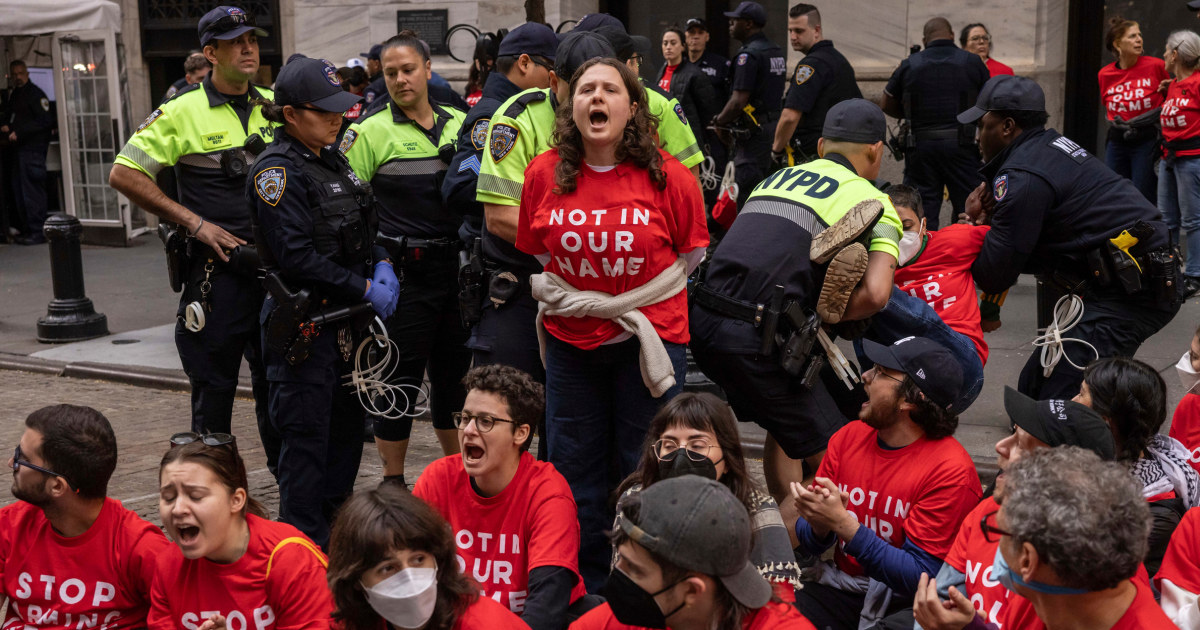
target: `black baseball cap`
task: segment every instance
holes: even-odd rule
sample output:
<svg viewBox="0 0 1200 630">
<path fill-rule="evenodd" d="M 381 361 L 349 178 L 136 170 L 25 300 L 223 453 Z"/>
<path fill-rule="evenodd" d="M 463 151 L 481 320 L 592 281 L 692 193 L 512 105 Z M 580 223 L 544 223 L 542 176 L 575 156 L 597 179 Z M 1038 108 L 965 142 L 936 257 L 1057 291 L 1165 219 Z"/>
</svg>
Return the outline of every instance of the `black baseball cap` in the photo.
<svg viewBox="0 0 1200 630">
<path fill-rule="evenodd" d="M 295 105 L 307 104 L 315 108 L 328 112 L 345 112 L 363 98 L 343 90 L 338 79 L 336 66 L 328 60 L 298 56 L 294 56 L 281 69 L 275 83 L 275 102 L 279 105 Z"/>
<path fill-rule="evenodd" d="M 683 475 L 656 482 L 638 494 L 639 507 L 636 522 L 626 513 L 619 526 L 632 541 L 682 569 L 693 571 L 719 579 L 735 600 L 750 609 L 756 609 L 766 605 L 772 595 L 772 587 L 749 560 L 753 528 L 746 508 L 724 484 L 696 475 Z"/>
<path fill-rule="evenodd" d="M 689 31 L 696 27 L 707 32 L 708 28 L 705 21 L 701 18 L 696 17 L 687 19 L 685 25 L 685 31 Z"/>
<path fill-rule="evenodd" d="M 760 26 L 765 25 L 767 20 L 767 13 L 761 4 L 749 0 L 745 0 L 738 5 L 733 11 L 728 12 L 724 12 L 724 16 L 731 18 L 740 18 L 749 19 Z"/>
<path fill-rule="evenodd" d="M 235 39 L 245 33 L 252 32 L 258 37 L 267 37 L 269 32 L 255 26 L 253 18 L 241 8 L 230 6 L 218 6 L 205 14 L 200 20 L 198 26 L 198 33 L 201 46 L 206 45 L 214 39 L 225 40 Z"/>
<path fill-rule="evenodd" d="M 593 13 L 584 16 L 575 26 L 572 31 L 593 31 L 603 26 L 618 28 L 622 31 L 626 30 L 624 25 L 620 20 L 609 14 L 605 13 Z"/>
<path fill-rule="evenodd" d="M 825 139 L 864 144 L 873 144 L 884 140 L 886 135 L 886 118 L 879 106 L 868 100 L 858 98 L 846 100 L 836 104 L 827 112 L 821 134 Z"/>
<path fill-rule="evenodd" d="M 518 56 L 522 54 L 541 56 L 553 61 L 556 56 L 556 52 L 559 42 L 553 30 L 545 24 L 528 22 L 515 28 L 506 35 L 501 42 L 496 56 Z"/>
<path fill-rule="evenodd" d="M 903 372 L 916 384 L 918 388 L 930 401 L 948 411 L 954 411 L 953 404 L 961 393 L 963 381 L 962 368 L 953 354 L 938 343 L 926 338 L 911 336 L 898 340 L 889 347 L 864 338 L 863 345 L 866 356 L 872 361 L 887 368 Z"/>
<path fill-rule="evenodd" d="M 1191 0 L 1193 1 L 1187 2 L 1186 6 L 1189 10 L 1196 11 L 1200 10 L 1200 0 Z"/>
<path fill-rule="evenodd" d="M 1021 428 L 1034 437 L 1052 447 L 1070 445 L 1089 449 L 1105 460 L 1113 460 L 1115 456 L 1115 444 L 1111 429 L 1100 415 L 1085 405 L 1068 400 L 1056 399 L 1037 401 L 1006 385 L 1004 399 L 1005 410 L 1013 424 Z"/>
<path fill-rule="evenodd" d="M 989 111 L 1024 111 L 1045 112 L 1045 96 L 1041 87 L 1032 79 L 1009 75 L 999 75 L 988 80 L 980 92 L 975 106 L 959 114 L 956 118 L 960 124 L 973 124 Z"/>
<path fill-rule="evenodd" d="M 381 53 L 383 48 L 382 44 L 376 44 L 371 47 L 369 51 L 364 53 L 360 53 L 360 56 L 368 59 L 369 60 L 375 60 L 377 61 L 381 59 Z"/>
<path fill-rule="evenodd" d="M 597 33 L 586 31 L 573 30 L 565 36 L 556 51 L 555 62 L 555 73 L 564 80 L 569 81 L 573 74 L 588 60 L 595 57 L 616 57 L 613 48 L 605 38 Z"/>
<path fill-rule="evenodd" d="M 632 37 L 627 33 L 623 27 L 616 27 L 609 25 L 606 25 L 595 28 L 591 32 L 604 38 L 608 43 L 614 52 L 614 55 L 618 60 L 625 61 L 632 57 L 635 52 L 635 46 Z"/>
<path fill-rule="evenodd" d="M 634 51 L 643 57 L 643 61 L 647 61 L 652 49 L 652 44 L 648 37 L 638 35 L 630 35 Z"/>
</svg>

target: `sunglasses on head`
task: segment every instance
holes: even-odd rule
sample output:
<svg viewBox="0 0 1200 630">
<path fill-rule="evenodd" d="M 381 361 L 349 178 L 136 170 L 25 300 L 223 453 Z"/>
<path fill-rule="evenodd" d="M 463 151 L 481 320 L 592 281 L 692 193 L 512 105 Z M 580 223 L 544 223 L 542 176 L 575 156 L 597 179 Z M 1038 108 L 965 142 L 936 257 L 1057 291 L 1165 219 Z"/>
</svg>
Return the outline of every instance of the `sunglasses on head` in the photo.
<svg viewBox="0 0 1200 630">
<path fill-rule="evenodd" d="M 227 15 L 221 18 L 208 27 L 205 31 L 206 34 L 218 35 L 232 30 L 241 26 L 256 26 L 254 20 L 249 16 L 245 14 L 236 14 L 234 15 Z"/>
<path fill-rule="evenodd" d="M 236 447 L 236 438 L 232 434 L 224 433 L 198 434 L 194 432 L 180 432 L 171 436 L 170 443 L 173 446 L 179 446 L 188 444 L 199 441 L 208 446 L 219 446 L 232 445 Z"/>
</svg>

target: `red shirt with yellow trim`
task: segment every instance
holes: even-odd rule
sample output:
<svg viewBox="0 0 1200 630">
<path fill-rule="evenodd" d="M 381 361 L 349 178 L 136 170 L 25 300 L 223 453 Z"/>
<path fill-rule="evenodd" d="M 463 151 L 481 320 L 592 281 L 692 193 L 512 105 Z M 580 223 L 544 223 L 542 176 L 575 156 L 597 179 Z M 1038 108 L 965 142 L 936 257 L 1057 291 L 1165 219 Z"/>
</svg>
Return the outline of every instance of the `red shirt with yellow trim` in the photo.
<svg viewBox="0 0 1200 630">
<path fill-rule="evenodd" d="M 816 630 L 816 628 L 792 606 L 786 603 L 772 601 L 762 608 L 754 611 L 743 620 L 742 626 L 743 630 Z M 639 630 L 639 627 L 622 624 L 615 617 L 608 603 L 604 603 L 585 614 L 569 626 L 569 630 Z"/>
<path fill-rule="evenodd" d="M 20 500 L 0 510 L 0 596 L 8 597 L 9 607 L 3 628 L 16 630 L 26 628 L 57 629 L 101 627 L 111 630 L 145 627 L 149 604 L 149 593 L 159 555 L 174 548 L 157 527 L 146 521 L 114 499 L 106 498 L 96 521 L 81 536 L 65 537 L 56 533 L 40 508 Z"/>
<path fill-rule="evenodd" d="M 1172 81 L 1167 90 L 1166 99 L 1162 104 L 1160 119 L 1164 143 L 1163 156 L 1167 155 L 1166 143 L 1196 138 L 1200 135 L 1200 72 L 1195 72 L 1184 79 Z M 1177 151 L 1176 156 L 1200 156 L 1200 148 Z"/>
<path fill-rule="evenodd" d="M 666 179 L 664 190 L 655 186 L 646 170 L 626 161 L 605 172 L 581 164 L 576 190 L 564 195 L 555 194 L 555 170 L 560 158 L 553 148 L 534 159 L 526 170 L 521 200 L 516 247 L 532 255 L 551 255 L 544 269 L 559 276 L 576 289 L 600 291 L 614 296 L 644 285 L 676 262 L 678 256 L 709 244 L 703 198 L 691 172 L 667 152 L 659 150 Z M 543 322 L 548 333 L 583 350 L 592 350 L 626 332 L 615 321 L 591 317 L 546 316 Z M 640 309 L 664 341 L 683 345 L 689 341 L 686 290 L 680 290 L 677 294 Z"/>
<path fill-rule="evenodd" d="M 1117 61 L 1105 66 L 1097 73 L 1101 96 L 1108 120 L 1113 120 L 1118 114 L 1126 121 L 1152 110 L 1163 104 L 1164 96 L 1158 91 L 1161 81 L 1169 78 L 1163 59 L 1142 54 L 1134 65 L 1127 69 L 1117 68 Z"/>
<path fill-rule="evenodd" d="M 151 591 L 151 607 L 147 625 L 154 630 L 195 630 L 215 613 L 225 616 L 227 628 L 248 630 L 323 629 L 330 627 L 334 604 L 326 579 L 326 558 L 308 538 L 293 526 L 247 514 L 246 518 L 250 534 L 246 552 L 237 561 L 222 565 L 205 558 L 186 560 L 177 548 L 161 556 L 158 573 Z M 281 544 L 286 538 L 299 540 Z"/>
</svg>

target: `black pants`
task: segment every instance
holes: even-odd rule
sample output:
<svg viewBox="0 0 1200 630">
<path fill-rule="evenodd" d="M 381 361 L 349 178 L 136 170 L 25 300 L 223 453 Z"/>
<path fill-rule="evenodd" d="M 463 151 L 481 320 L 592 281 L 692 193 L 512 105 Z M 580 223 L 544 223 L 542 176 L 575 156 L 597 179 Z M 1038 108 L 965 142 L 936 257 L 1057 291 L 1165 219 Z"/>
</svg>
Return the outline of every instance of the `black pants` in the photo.
<svg viewBox="0 0 1200 630">
<path fill-rule="evenodd" d="M 473 351 L 474 366 L 496 364 L 510 365 L 527 373 L 540 383 L 545 383 L 545 370 L 540 356 L 536 325 L 538 302 L 526 290 L 497 307 L 486 297 L 480 320 L 473 329 L 466 345 Z"/>
<path fill-rule="evenodd" d="M 738 142 L 734 153 L 735 173 L 735 180 L 739 188 L 738 205 L 739 211 L 744 205 L 746 200 L 755 187 L 766 178 L 770 160 L 770 151 L 775 131 L 776 121 L 760 125 L 760 132 L 747 140 Z"/>
<path fill-rule="evenodd" d="M 918 140 L 916 147 L 905 154 L 904 184 L 916 187 L 921 196 L 928 230 L 936 230 L 940 225 L 940 215 L 943 198 L 943 189 L 948 190 L 950 201 L 953 209 L 952 222 L 964 211 L 966 198 L 983 180 L 978 170 L 982 165 L 978 150 L 974 145 L 960 146 L 958 139 L 941 139 L 937 140 Z"/>
<path fill-rule="evenodd" d="M 471 351 L 465 346 L 470 332 L 462 326 L 458 301 L 457 260 L 454 256 L 405 264 L 403 272 L 402 290 L 396 312 L 386 322 L 389 336 L 398 347 L 393 384 L 411 385 L 403 390 L 409 398 L 410 409 L 420 403 L 413 387 L 421 387 L 424 374 L 428 371 L 430 386 L 428 402 L 435 429 L 454 429 L 451 414 L 461 410 L 467 393 L 460 382 L 471 365 Z M 394 420 L 376 417 L 374 421 L 374 436 L 387 441 L 400 441 L 409 439 L 413 419 L 409 417 Z"/>
<path fill-rule="evenodd" d="M 31 144 L 18 147 L 16 151 L 17 161 L 12 172 L 12 183 L 17 202 L 22 209 L 25 223 L 18 227 L 28 236 L 41 235 L 44 222 L 47 216 L 47 205 L 46 182 L 47 177 L 46 160 L 48 144 Z"/>
</svg>

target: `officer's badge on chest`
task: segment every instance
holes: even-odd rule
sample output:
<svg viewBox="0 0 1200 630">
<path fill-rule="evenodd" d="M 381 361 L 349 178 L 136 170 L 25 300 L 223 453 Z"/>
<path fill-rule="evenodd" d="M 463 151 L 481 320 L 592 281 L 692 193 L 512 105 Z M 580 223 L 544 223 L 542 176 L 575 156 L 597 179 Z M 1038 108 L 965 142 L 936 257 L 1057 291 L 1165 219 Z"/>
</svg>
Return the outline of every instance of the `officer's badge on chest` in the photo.
<svg viewBox="0 0 1200 630">
<path fill-rule="evenodd" d="M 255 189 L 258 195 L 263 201 L 271 206 L 276 206 L 281 198 L 286 184 L 286 170 L 282 167 L 271 167 L 259 172 L 255 177 Z"/>
<path fill-rule="evenodd" d="M 471 132 L 471 140 L 475 150 L 483 150 L 487 143 L 488 130 L 490 119 L 482 118 L 474 123 Z"/>
<path fill-rule="evenodd" d="M 490 152 L 494 162 L 500 162 L 513 148 L 519 132 L 516 128 L 506 124 L 497 124 L 492 126 L 491 133 L 491 141 Z"/>
</svg>

